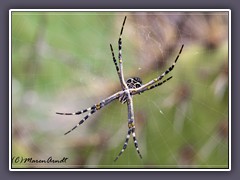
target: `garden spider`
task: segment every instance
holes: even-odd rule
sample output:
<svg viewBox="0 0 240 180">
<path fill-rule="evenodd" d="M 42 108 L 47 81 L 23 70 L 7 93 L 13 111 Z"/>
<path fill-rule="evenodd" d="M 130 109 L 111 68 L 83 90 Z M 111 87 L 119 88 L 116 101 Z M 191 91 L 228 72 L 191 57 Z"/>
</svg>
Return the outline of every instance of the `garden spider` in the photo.
<svg viewBox="0 0 240 180">
<path fill-rule="evenodd" d="M 103 100 L 89 108 L 81 110 L 77 112 L 73 113 L 66 113 L 56 112 L 56 114 L 63 115 L 79 115 L 84 113 L 89 112 L 79 123 L 70 130 L 65 133 L 65 135 L 69 133 L 75 129 L 89 118 L 94 113 L 110 103 L 115 100 L 118 99 L 122 104 L 127 103 L 128 113 L 128 130 L 126 138 L 123 146 L 121 150 L 117 156 L 114 161 L 116 161 L 120 157 L 127 147 L 130 136 L 132 134 L 133 139 L 136 151 L 141 159 L 142 156 L 139 150 L 136 136 L 135 131 L 134 117 L 133 102 L 133 96 L 154 88 L 159 86 L 166 82 L 172 78 L 172 76 L 168 78 L 161 82 L 159 82 L 161 79 L 171 71 L 172 71 L 183 49 L 184 45 L 182 45 L 180 50 L 173 64 L 162 74 L 156 78 L 147 83 L 143 85 L 142 80 L 138 77 L 134 77 L 130 78 L 125 81 L 124 78 L 123 71 L 122 48 L 122 34 L 124 27 L 125 22 L 127 17 L 125 16 L 120 33 L 118 44 L 118 48 L 119 52 L 118 57 L 119 66 L 117 63 L 111 43 L 110 47 L 114 64 L 118 74 L 122 90 L 119 91 Z"/>
</svg>

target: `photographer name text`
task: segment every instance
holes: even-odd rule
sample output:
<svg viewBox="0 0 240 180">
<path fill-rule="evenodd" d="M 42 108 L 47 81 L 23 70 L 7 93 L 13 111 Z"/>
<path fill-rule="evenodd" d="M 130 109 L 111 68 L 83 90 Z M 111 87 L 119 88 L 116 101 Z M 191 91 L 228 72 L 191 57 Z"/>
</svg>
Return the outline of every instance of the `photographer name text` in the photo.
<svg viewBox="0 0 240 180">
<path fill-rule="evenodd" d="M 56 163 L 60 164 L 62 163 L 66 163 L 68 158 L 64 157 L 60 159 L 55 159 L 51 156 L 45 159 L 35 159 L 31 157 L 13 156 L 15 157 L 12 157 L 12 163 L 17 164 L 30 164 L 28 163 L 35 164 L 45 164 Z"/>
</svg>

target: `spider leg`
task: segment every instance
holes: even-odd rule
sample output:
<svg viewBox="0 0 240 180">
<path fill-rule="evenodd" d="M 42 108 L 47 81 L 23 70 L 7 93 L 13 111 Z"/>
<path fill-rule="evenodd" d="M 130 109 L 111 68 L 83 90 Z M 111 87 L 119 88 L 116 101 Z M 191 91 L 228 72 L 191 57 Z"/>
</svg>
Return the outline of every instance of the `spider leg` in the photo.
<svg viewBox="0 0 240 180">
<path fill-rule="evenodd" d="M 128 128 L 131 129 L 132 135 L 133 135 L 133 139 L 135 147 L 136 150 L 140 158 L 142 158 L 141 154 L 138 147 L 138 144 L 135 133 L 135 129 L 134 116 L 133 101 L 132 97 L 129 90 L 125 93 L 127 93 L 127 98 L 128 114 Z"/>
<path fill-rule="evenodd" d="M 166 75 L 174 69 L 172 68 L 174 68 L 177 61 L 181 53 L 184 46 L 184 43 L 181 47 L 179 52 L 176 58 L 175 59 L 174 63 L 161 75 L 157 78 L 157 81 L 159 81 Z"/>
<path fill-rule="evenodd" d="M 125 16 L 122 26 L 118 42 L 118 46 L 119 52 L 118 56 L 119 60 L 119 68 L 120 74 L 119 78 L 120 76 L 120 80 L 121 86 L 124 88 L 122 89 L 126 89 L 128 88 L 126 83 L 124 79 L 123 71 L 123 67 L 122 52 L 122 33 L 124 28 L 125 22 L 127 17 Z"/>
<path fill-rule="evenodd" d="M 115 57 L 113 48 L 111 44 L 110 43 L 110 47 L 112 55 L 113 61 L 115 65 L 116 69 L 118 73 L 119 74 L 120 74 L 118 65 L 117 64 L 116 58 Z"/>
<path fill-rule="evenodd" d="M 130 135 L 132 132 L 134 144 L 137 152 L 140 158 L 142 158 L 142 156 L 140 152 L 138 147 L 138 143 L 136 137 L 135 130 L 134 117 L 133 102 L 132 97 L 129 90 L 125 90 L 125 92 L 127 96 L 127 100 L 128 114 L 128 128 L 129 128 L 127 136 L 124 144 L 122 149 L 114 161 L 115 161 L 119 158 L 126 148 L 128 143 L 129 137 L 130 139 Z"/>
<path fill-rule="evenodd" d="M 79 123 L 70 130 L 63 135 L 66 135 L 75 129 L 80 125 L 86 121 L 89 117 L 97 111 L 95 108 L 94 111 L 93 109 L 90 113 L 89 111 L 89 114 L 84 117 L 80 122 L 79 120 Z"/>
<path fill-rule="evenodd" d="M 132 131 L 133 139 L 135 147 L 136 150 L 140 158 L 142 159 L 142 156 L 139 150 L 138 145 L 137 139 L 135 133 L 135 126 L 133 126 Z"/>
<path fill-rule="evenodd" d="M 86 109 L 81 110 L 73 113 L 68 113 L 56 112 L 56 114 L 63 115 L 79 115 L 89 111 L 92 110 L 96 109 L 96 104 L 94 105 L 93 106 Z"/>
<path fill-rule="evenodd" d="M 96 104 L 95 104 L 92 106 L 86 109 L 81 110 L 73 113 L 69 113 L 67 112 L 68 113 L 56 112 L 56 114 L 61 115 L 79 115 L 92 110 L 98 110 L 102 108 L 102 107 L 106 105 L 105 100 L 101 101 L 100 103 Z"/>
<path fill-rule="evenodd" d="M 110 103 L 110 102 L 114 100 L 113 98 L 112 100 L 111 100 L 108 102 L 105 101 L 107 100 L 102 100 L 100 103 L 96 104 L 90 108 L 86 109 L 86 110 L 90 109 L 91 110 L 83 119 L 79 121 L 79 123 L 70 130 L 63 135 L 65 135 L 69 133 L 75 129 L 80 125 L 85 122 L 88 118 L 98 110 L 99 110 L 103 107 Z M 72 115 L 70 113 L 66 113 L 62 115 L 68 114 Z M 83 111 L 78 111 L 81 112 Z"/>
<path fill-rule="evenodd" d="M 119 95 L 120 97 L 123 93 L 124 92 L 120 91 L 118 92 L 96 104 L 95 104 L 92 106 L 86 109 L 81 110 L 73 113 L 68 113 L 70 112 L 64 113 L 60 112 L 56 112 L 56 114 L 61 115 L 79 115 L 84 113 L 88 111 L 94 110 L 94 109 L 98 110 L 105 106 L 114 100 L 119 98 Z"/>
<path fill-rule="evenodd" d="M 172 78 L 172 76 L 168 78 L 161 82 L 147 87 L 140 91 L 140 93 L 142 93 L 148 90 L 150 90 L 159 86 L 160 86 Z M 133 95 L 136 93 L 132 93 Z"/>
<path fill-rule="evenodd" d="M 142 156 L 139 150 L 138 145 L 138 144 L 135 132 L 135 126 L 134 119 L 133 106 L 132 97 L 131 97 L 128 102 L 129 102 L 128 107 L 130 108 L 128 108 L 130 120 L 128 122 L 128 127 L 132 130 L 132 134 L 135 147 L 136 150 L 140 158 L 142 159 Z"/>
<path fill-rule="evenodd" d="M 123 145 L 122 149 L 119 153 L 117 157 L 116 157 L 114 161 L 117 161 L 119 157 L 120 157 L 127 147 L 130 136 L 131 132 L 132 134 L 132 130 L 131 127 L 128 131 L 125 141 L 124 145 Z"/>
<path fill-rule="evenodd" d="M 115 65 L 117 73 L 119 77 L 121 83 L 121 80 L 121 74 L 116 60 L 113 49 L 112 45 L 110 43 L 110 47 L 112 55 L 113 61 Z M 123 87 L 122 82 L 121 84 L 123 90 L 124 89 L 124 85 Z"/>
<path fill-rule="evenodd" d="M 147 87 L 151 87 L 151 85 L 152 85 L 159 81 L 166 75 L 170 72 L 172 71 L 175 66 L 176 62 L 177 62 L 180 55 L 184 46 L 184 43 L 181 47 L 179 52 L 176 58 L 175 59 L 175 60 L 171 66 L 162 74 L 158 77 L 147 83 L 136 89 L 135 91 L 138 93 L 147 88 Z"/>
<path fill-rule="evenodd" d="M 123 146 L 122 149 L 117 156 L 114 161 L 117 161 L 122 154 L 125 150 L 127 148 L 128 142 L 131 134 L 132 132 L 134 144 L 137 152 L 140 158 L 142 159 L 142 156 L 139 150 L 138 145 L 138 144 L 135 133 L 135 126 L 131 127 L 133 128 L 129 128 L 128 133 L 127 135 Z"/>
<path fill-rule="evenodd" d="M 88 108 L 77 112 L 75 113 L 61 113 L 57 112 L 57 114 L 64 115 L 76 115 L 81 114 L 85 112 L 90 111 L 88 115 L 87 115 L 80 121 L 79 122 L 79 123 L 70 130 L 63 135 L 65 135 L 69 133 L 75 129 L 84 122 L 93 114 L 97 111 L 99 110 L 110 103 L 114 100 L 119 98 L 123 93 L 123 91 L 120 91 L 118 92 L 96 104 L 91 107 Z"/>
</svg>

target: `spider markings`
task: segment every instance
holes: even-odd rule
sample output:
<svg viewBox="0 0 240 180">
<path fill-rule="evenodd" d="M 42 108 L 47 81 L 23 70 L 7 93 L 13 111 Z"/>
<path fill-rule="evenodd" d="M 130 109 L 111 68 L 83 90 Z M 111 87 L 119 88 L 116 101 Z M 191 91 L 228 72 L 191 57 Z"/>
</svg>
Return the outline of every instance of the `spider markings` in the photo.
<svg viewBox="0 0 240 180">
<path fill-rule="evenodd" d="M 120 82 L 123 90 L 129 89 L 128 88 L 128 87 L 124 79 L 123 71 L 123 67 L 122 54 L 122 35 L 124 27 L 126 20 L 127 17 L 125 16 L 122 26 L 121 31 L 119 37 L 118 43 L 118 47 L 119 53 L 118 52 L 119 62 L 119 72 L 120 70 L 119 76 Z M 113 58 L 115 58 L 114 56 Z"/>
<path fill-rule="evenodd" d="M 172 78 L 172 76 L 170 76 L 170 77 L 163 81 L 157 84 L 150 86 L 147 87 L 148 91 L 149 90 L 161 85 L 166 82 Z M 144 92 L 143 90 L 142 92 Z"/>
<path fill-rule="evenodd" d="M 56 112 L 56 114 L 63 115 L 79 115 L 84 113 L 90 111 L 83 119 L 79 121 L 79 123 L 70 130 L 65 133 L 64 135 L 66 135 L 75 129 L 80 125 L 85 122 L 88 118 L 98 110 L 99 110 L 103 107 L 110 103 L 114 100 L 118 98 L 119 98 L 119 97 L 122 93 L 123 92 L 118 92 L 109 97 L 94 105 L 93 106 L 74 113 L 68 113 Z"/>
<path fill-rule="evenodd" d="M 119 63 L 122 63 L 122 35 L 125 23 L 127 17 L 125 16 L 121 30 L 118 42 L 119 48 Z"/>
<path fill-rule="evenodd" d="M 114 53 L 112 45 L 110 43 L 110 47 L 112 54 L 113 60 L 117 71 L 118 73 L 119 74 L 120 74 L 119 67 L 118 67 L 116 59 Z"/>
<path fill-rule="evenodd" d="M 133 77 L 126 80 L 126 82 L 128 87 L 131 88 L 135 88 L 133 89 L 138 88 L 142 86 L 142 80 L 138 77 Z"/>
<path fill-rule="evenodd" d="M 142 83 L 142 80 L 138 77 L 133 77 L 128 79 L 127 79 L 126 83 L 129 89 L 131 88 L 135 89 L 136 88 L 141 87 Z M 125 94 L 123 94 L 123 95 L 119 97 L 119 101 L 123 104 L 126 103 L 127 99 L 127 95 Z"/>
<path fill-rule="evenodd" d="M 123 104 L 127 102 L 128 114 L 128 129 L 125 141 L 123 146 L 121 150 L 117 156 L 114 161 L 115 161 L 120 157 L 127 147 L 131 133 L 134 141 L 135 148 L 140 158 L 143 158 L 139 150 L 138 144 L 135 131 L 134 114 L 133 105 L 133 101 L 132 97 L 137 94 L 139 94 L 151 89 L 155 88 L 161 85 L 170 80 L 173 77 L 171 76 L 161 82 L 158 82 L 171 71 L 172 71 L 183 49 L 184 45 L 182 45 L 180 50 L 174 62 L 166 71 L 156 78 L 143 85 L 141 79 L 137 77 L 130 78 L 125 82 L 123 73 L 122 46 L 122 35 L 126 19 L 126 15 L 125 17 L 122 26 L 118 42 L 118 48 L 119 52 L 118 56 L 118 60 L 119 66 L 117 63 L 111 43 L 110 47 L 114 64 L 118 74 L 122 90 L 117 92 L 89 108 L 78 111 L 74 113 L 65 113 L 57 112 L 57 114 L 62 115 L 79 115 L 84 113 L 89 112 L 83 119 L 79 121 L 79 123 L 70 130 L 64 134 L 66 135 L 75 129 L 80 125 L 86 121 L 91 115 L 105 106 L 109 104 L 113 101 L 117 99 Z"/>
</svg>

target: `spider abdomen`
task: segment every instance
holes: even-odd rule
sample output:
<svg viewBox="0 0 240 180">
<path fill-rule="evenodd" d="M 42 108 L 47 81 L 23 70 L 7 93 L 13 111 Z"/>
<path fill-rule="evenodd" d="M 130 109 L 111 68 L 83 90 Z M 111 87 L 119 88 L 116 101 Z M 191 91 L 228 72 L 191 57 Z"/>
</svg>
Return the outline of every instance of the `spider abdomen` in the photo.
<svg viewBox="0 0 240 180">
<path fill-rule="evenodd" d="M 142 80 L 138 77 L 130 77 L 132 78 L 128 78 L 126 82 L 126 83 L 129 88 L 134 88 L 132 89 L 138 88 L 142 86 Z"/>
</svg>

